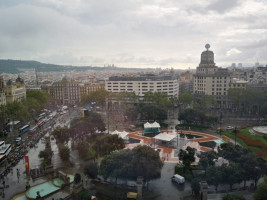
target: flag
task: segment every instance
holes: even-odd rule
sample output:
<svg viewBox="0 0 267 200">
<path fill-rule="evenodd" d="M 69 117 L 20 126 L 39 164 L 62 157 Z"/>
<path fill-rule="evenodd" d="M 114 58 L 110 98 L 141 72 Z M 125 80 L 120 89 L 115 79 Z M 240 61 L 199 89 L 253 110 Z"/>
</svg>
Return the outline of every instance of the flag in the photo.
<svg viewBox="0 0 267 200">
<path fill-rule="evenodd" d="M 29 157 L 27 156 L 25 156 L 25 165 L 26 171 L 29 171 Z"/>
</svg>

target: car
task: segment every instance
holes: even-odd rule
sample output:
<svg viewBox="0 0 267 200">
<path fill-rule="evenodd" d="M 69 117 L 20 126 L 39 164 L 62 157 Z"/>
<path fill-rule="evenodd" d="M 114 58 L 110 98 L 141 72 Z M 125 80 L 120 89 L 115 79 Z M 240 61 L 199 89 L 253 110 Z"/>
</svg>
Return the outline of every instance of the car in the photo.
<svg viewBox="0 0 267 200">
<path fill-rule="evenodd" d="M 171 179 L 172 181 L 177 183 L 180 184 L 184 184 L 185 182 L 185 178 L 183 176 L 176 174 L 174 175 L 173 175 Z"/>
<path fill-rule="evenodd" d="M 231 126 L 228 126 L 227 125 L 226 130 L 231 130 L 235 127 Z"/>
</svg>

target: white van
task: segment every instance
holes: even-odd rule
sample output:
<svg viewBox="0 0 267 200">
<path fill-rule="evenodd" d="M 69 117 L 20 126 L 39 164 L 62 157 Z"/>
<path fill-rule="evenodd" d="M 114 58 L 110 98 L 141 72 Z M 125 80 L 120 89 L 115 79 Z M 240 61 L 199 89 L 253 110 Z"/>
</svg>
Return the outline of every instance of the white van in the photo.
<svg viewBox="0 0 267 200">
<path fill-rule="evenodd" d="M 172 181 L 177 183 L 180 184 L 184 184 L 185 180 L 185 178 L 177 174 L 176 174 L 174 175 L 173 175 L 171 179 L 172 179 Z"/>
</svg>

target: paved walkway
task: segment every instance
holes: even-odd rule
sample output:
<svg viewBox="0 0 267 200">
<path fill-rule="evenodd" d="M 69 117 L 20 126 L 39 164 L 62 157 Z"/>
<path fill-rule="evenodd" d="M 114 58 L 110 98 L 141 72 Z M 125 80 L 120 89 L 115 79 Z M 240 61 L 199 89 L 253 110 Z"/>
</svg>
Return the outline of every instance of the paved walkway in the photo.
<svg viewBox="0 0 267 200">
<path fill-rule="evenodd" d="M 160 158 L 165 162 L 177 162 L 179 161 L 178 157 L 174 157 L 176 149 L 178 148 L 174 148 L 161 145 L 157 144 L 157 140 L 151 137 L 147 137 L 143 135 L 144 131 L 134 131 L 136 132 L 132 132 L 127 135 L 128 137 L 140 140 L 140 143 L 131 144 L 127 144 L 125 148 L 132 148 L 136 146 L 141 145 L 154 146 L 154 148 L 159 149 L 160 149 Z M 196 142 L 205 142 L 217 140 L 222 139 L 213 135 L 198 132 L 190 131 L 183 131 L 184 134 L 190 134 L 194 135 L 201 136 L 201 138 L 188 139 L 189 141 Z M 213 150 L 211 148 L 200 146 L 200 150 L 205 152 Z M 162 132 L 165 132 L 169 134 L 175 134 L 177 133 L 172 130 L 162 130 Z"/>
</svg>

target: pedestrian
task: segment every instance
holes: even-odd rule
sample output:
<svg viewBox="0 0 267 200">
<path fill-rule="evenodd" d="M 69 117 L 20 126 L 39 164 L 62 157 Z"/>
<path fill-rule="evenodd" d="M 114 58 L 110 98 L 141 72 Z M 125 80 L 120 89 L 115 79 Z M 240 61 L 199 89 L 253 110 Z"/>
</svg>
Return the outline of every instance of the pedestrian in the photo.
<svg viewBox="0 0 267 200">
<path fill-rule="evenodd" d="M 20 172 L 18 168 L 17 170 L 17 175 L 18 179 L 20 175 Z"/>
<path fill-rule="evenodd" d="M 2 180 L 3 188 L 5 188 L 5 179 L 3 177 Z"/>
</svg>

